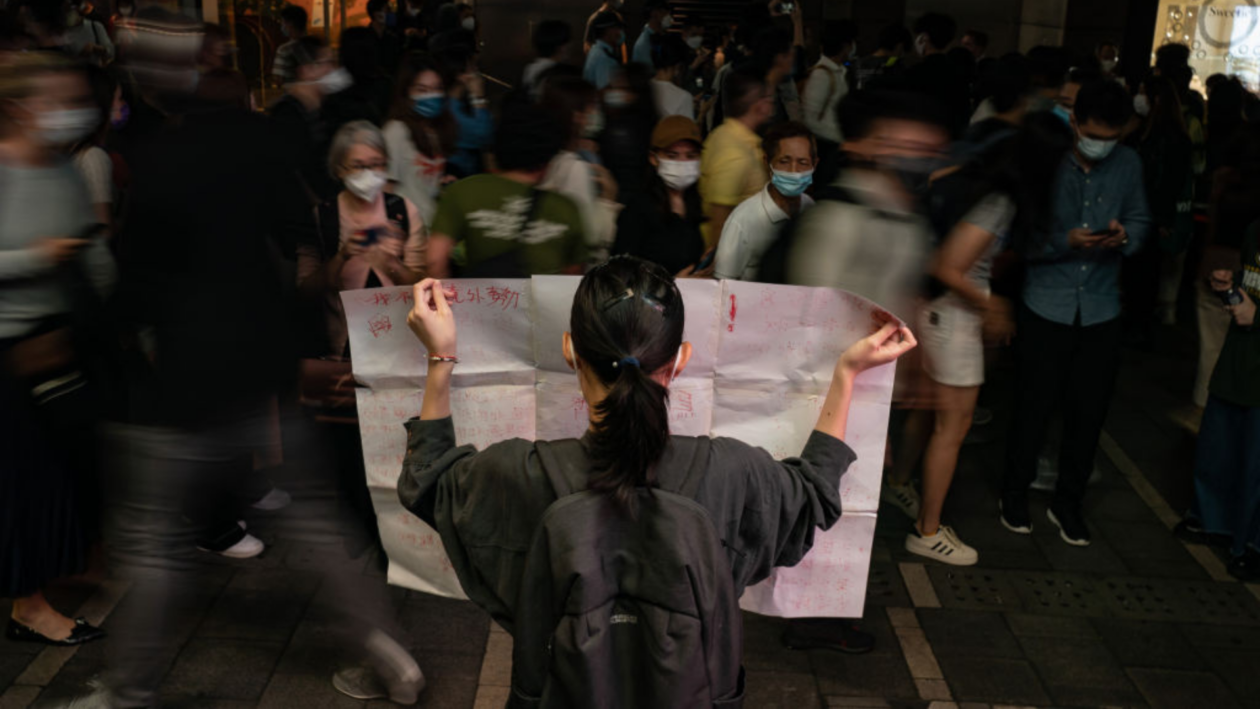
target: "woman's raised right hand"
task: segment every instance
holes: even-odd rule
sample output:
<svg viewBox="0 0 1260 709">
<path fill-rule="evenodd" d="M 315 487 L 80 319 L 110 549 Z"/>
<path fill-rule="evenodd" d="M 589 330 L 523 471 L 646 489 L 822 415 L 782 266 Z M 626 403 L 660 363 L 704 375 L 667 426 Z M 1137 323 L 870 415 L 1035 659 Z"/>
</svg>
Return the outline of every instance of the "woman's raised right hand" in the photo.
<svg viewBox="0 0 1260 709">
<path fill-rule="evenodd" d="M 428 278 L 416 284 L 413 289 L 413 306 L 407 318 L 407 324 L 426 349 L 430 355 L 456 356 L 456 325 L 454 316 L 446 299 L 444 288 L 440 280 Z"/>
<path fill-rule="evenodd" d="M 856 375 L 869 369 L 891 363 L 918 345 L 910 329 L 893 321 L 888 321 L 875 333 L 854 343 L 841 356 L 837 366 L 838 373 Z"/>
</svg>

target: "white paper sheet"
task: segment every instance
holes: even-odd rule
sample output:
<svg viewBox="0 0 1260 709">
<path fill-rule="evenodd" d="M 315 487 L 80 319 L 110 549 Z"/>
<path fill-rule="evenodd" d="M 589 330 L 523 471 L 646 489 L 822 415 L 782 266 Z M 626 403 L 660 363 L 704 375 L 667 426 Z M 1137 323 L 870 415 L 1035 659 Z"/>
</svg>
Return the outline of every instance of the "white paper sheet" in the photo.
<svg viewBox="0 0 1260 709">
<path fill-rule="evenodd" d="M 861 298 L 836 290 L 723 281 L 679 280 L 686 310 L 685 339 L 694 345 L 693 360 L 671 388 L 671 432 L 680 435 L 733 437 L 765 448 L 779 459 L 799 455 L 815 424 L 837 359 L 847 346 L 877 329 L 876 307 Z M 453 281 L 461 363 L 453 380 L 452 406 L 458 443 L 481 446 L 513 437 L 546 440 L 580 436 L 588 426 L 588 413 L 575 377 L 563 360 L 561 348 L 578 277 L 536 277 L 530 280 Z M 418 414 L 427 364 L 421 346 L 405 326 L 411 289 L 391 288 L 343 293 L 359 394 L 358 402 L 368 479 L 390 563 L 389 582 L 435 594 L 464 597 L 436 532 L 400 507 L 394 493 L 405 445 L 403 422 Z M 860 617 L 863 610 L 893 383 L 894 364 L 861 374 L 854 393 L 846 440 L 859 458 L 840 483 L 844 514 L 834 529 L 818 534 L 813 550 L 797 567 L 777 570 L 771 578 L 747 591 L 740 604 L 750 611 L 787 617 Z"/>
</svg>

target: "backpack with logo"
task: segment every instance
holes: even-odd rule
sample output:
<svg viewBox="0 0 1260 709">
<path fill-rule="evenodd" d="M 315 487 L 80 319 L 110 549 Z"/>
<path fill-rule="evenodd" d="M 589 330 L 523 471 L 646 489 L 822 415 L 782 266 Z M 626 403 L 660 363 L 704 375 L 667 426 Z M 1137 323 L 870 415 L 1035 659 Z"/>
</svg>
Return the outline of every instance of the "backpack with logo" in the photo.
<svg viewBox="0 0 1260 709">
<path fill-rule="evenodd" d="M 660 470 L 659 488 L 639 488 L 633 513 L 606 492 L 584 490 L 590 469 L 580 441 L 538 443 L 538 455 L 559 498 L 547 508 L 526 558 L 515 618 L 512 692 L 508 706 L 514 709 L 543 708 L 743 707 L 742 622 L 728 557 L 708 512 L 692 499 L 702 480 L 708 453 L 708 439 L 694 442 L 693 464 L 686 470 Z M 674 445 L 691 445 L 690 441 L 675 439 Z"/>
</svg>

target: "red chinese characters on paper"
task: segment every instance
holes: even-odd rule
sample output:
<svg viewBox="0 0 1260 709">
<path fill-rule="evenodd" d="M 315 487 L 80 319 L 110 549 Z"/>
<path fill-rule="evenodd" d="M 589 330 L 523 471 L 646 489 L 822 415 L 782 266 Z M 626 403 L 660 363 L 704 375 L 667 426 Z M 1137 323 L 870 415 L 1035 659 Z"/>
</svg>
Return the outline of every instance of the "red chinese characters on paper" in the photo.
<svg viewBox="0 0 1260 709">
<path fill-rule="evenodd" d="M 370 319 L 368 323 L 370 331 L 374 338 L 378 338 L 392 330 L 392 324 L 389 317 L 383 314 L 378 314 Z"/>
</svg>

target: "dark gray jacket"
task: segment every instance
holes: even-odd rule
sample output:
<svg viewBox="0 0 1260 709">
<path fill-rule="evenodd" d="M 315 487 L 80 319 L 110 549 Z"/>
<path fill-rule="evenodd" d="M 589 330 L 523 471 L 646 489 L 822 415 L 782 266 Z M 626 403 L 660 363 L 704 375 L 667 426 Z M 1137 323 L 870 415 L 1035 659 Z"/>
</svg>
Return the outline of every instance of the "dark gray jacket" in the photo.
<svg viewBox="0 0 1260 709">
<path fill-rule="evenodd" d="M 473 446 L 456 446 L 453 421 L 449 419 L 407 422 L 408 446 L 398 484 L 400 502 L 438 531 L 465 593 L 512 633 L 526 557 L 546 508 L 557 499 L 545 467 L 559 465 L 590 471 L 591 465 L 583 447 L 515 439 L 495 444 L 480 453 Z M 841 516 L 839 482 L 857 456 L 842 440 L 813 431 L 800 457 L 776 462 L 766 451 L 728 438 L 700 439 L 673 437 L 658 465 L 662 468 L 691 469 L 694 461 L 707 459 L 703 480 L 694 499 L 708 512 L 728 553 L 737 598 L 747 586 L 766 579 L 774 567 L 796 565 L 813 546 L 815 529 L 828 530 Z M 707 444 L 706 456 L 699 450 Z"/>
</svg>

